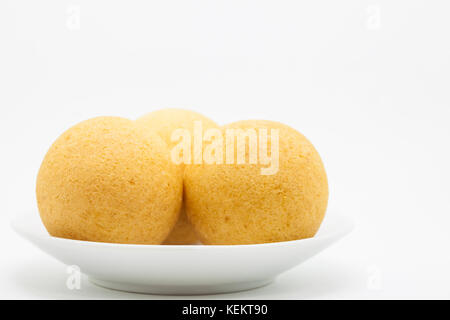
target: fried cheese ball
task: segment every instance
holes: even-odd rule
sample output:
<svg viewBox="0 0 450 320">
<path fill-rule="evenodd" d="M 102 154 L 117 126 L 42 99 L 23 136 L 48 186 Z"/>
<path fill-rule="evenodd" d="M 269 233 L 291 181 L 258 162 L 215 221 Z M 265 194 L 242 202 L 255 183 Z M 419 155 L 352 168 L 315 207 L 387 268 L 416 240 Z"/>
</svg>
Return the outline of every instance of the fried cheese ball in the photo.
<svg viewBox="0 0 450 320">
<path fill-rule="evenodd" d="M 182 199 L 182 173 L 179 167 L 170 161 L 167 145 L 157 134 L 150 132 L 144 127 L 130 120 L 117 117 L 98 117 L 80 123 L 67 130 L 55 141 L 48 151 L 42 163 L 38 174 L 36 190 L 39 212 L 45 227 L 52 236 L 79 240 L 133 244 L 160 244 L 167 236 L 177 221 Z"/>
<path fill-rule="evenodd" d="M 259 153 L 256 163 L 250 163 L 251 148 L 248 137 L 246 141 L 245 153 L 246 159 L 245 163 L 238 164 L 237 137 L 234 144 L 234 161 L 231 165 L 224 160 L 222 164 L 204 164 L 186 167 L 184 179 L 184 199 L 187 214 L 203 243 L 213 245 L 233 245 L 266 243 L 302 239 L 312 237 L 316 234 L 324 217 L 328 199 L 328 186 L 326 173 L 320 157 L 312 144 L 301 134 L 292 128 L 277 122 L 258 120 L 247 120 L 229 124 L 223 127 L 224 141 L 231 130 L 244 132 L 253 131 L 258 138 L 261 132 L 267 132 L 267 144 L 258 141 L 258 154 L 263 144 L 268 146 L 265 155 L 274 156 L 271 164 L 266 160 L 264 164 Z M 276 163 L 278 158 L 278 165 L 269 172 L 262 170 Z M 278 132 L 278 148 L 276 148 L 276 136 Z M 226 142 L 222 153 L 226 155 Z"/>
<path fill-rule="evenodd" d="M 205 130 L 218 127 L 216 123 L 210 119 L 196 112 L 188 110 L 170 108 L 156 111 L 147 114 L 136 120 L 136 121 L 145 125 L 149 128 L 157 132 L 169 146 L 169 149 L 173 148 L 178 142 L 171 139 L 173 132 L 177 129 L 187 129 L 193 135 L 195 121 L 201 121 L 202 129 Z M 178 245 L 195 244 L 199 242 L 199 240 L 185 213 L 184 206 L 181 207 L 179 219 L 174 228 L 163 244 Z M 185 167 L 186 165 L 182 163 L 181 167 Z"/>
</svg>

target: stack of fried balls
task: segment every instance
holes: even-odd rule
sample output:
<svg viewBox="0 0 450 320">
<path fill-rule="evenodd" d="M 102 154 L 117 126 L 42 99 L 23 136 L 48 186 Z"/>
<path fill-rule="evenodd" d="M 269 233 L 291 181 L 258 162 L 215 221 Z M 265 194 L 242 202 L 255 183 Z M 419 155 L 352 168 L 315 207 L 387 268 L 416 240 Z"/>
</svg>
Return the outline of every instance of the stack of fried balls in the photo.
<svg viewBox="0 0 450 320">
<path fill-rule="evenodd" d="M 313 237 L 318 230 L 324 217 L 328 199 L 327 177 L 320 156 L 311 143 L 295 129 L 277 122 L 258 120 L 239 121 L 222 126 L 196 112 L 179 109 L 164 109 L 147 114 L 135 121 L 118 117 L 99 117 L 84 121 L 70 128 L 55 141 L 46 154 L 38 173 L 36 191 L 39 212 L 45 227 L 52 236 L 78 240 L 130 244 L 187 245 L 191 244 L 224 245 L 255 244 L 295 240 Z M 277 134 L 276 169 L 270 174 L 261 174 L 268 166 L 267 161 L 251 161 L 250 135 L 243 149 L 246 162 L 239 161 L 237 157 L 243 141 L 234 143 L 231 151 L 225 148 L 230 145 L 228 132 L 249 132 L 266 133 L 267 146 L 259 146 L 258 155 L 263 148 L 267 154 L 274 153 L 272 135 Z M 181 158 L 192 161 L 174 161 L 174 150 L 180 142 L 175 132 L 190 132 L 193 138 L 185 143 L 193 154 L 180 154 Z M 195 161 L 199 150 L 207 154 L 213 138 L 222 143 L 215 151 L 218 160 L 222 154 L 224 161 Z M 196 125 L 201 124 L 202 134 L 210 130 L 213 134 L 202 140 L 200 147 L 195 143 Z"/>
</svg>

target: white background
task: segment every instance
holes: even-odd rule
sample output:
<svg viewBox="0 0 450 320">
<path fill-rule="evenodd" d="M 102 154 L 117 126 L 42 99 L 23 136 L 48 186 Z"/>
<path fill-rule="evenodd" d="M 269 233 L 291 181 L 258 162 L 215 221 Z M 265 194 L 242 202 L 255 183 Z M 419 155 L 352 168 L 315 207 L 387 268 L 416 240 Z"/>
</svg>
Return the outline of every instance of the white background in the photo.
<svg viewBox="0 0 450 320">
<path fill-rule="evenodd" d="M 34 191 L 36 174 L 45 152 L 58 135 L 75 123 L 98 115 L 114 115 L 134 118 L 161 107 L 181 107 L 198 111 L 222 124 L 241 119 L 257 118 L 281 121 L 298 129 L 316 145 L 326 165 L 330 186 L 330 209 L 354 216 L 358 226 L 350 236 L 306 263 L 282 275 L 275 283 L 264 288 L 241 293 L 215 296 L 210 298 L 284 299 L 315 298 L 450 298 L 450 217 L 450 142 L 450 3 L 445 0 L 386 0 L 256 1 L 240 0 L 166 1 L 2 0 L 0 4 L 0 106 L 1 110 L 0 259 L 0 298 L 168 298 L 121 293 L 95 287 L 84 278 L 81 290 L 68 290 L 65 285 L 67 268 L 17 236 L 10 228 L 9 221 L 15 213 L 27 210 L 37 215 Z"/>
</svg>

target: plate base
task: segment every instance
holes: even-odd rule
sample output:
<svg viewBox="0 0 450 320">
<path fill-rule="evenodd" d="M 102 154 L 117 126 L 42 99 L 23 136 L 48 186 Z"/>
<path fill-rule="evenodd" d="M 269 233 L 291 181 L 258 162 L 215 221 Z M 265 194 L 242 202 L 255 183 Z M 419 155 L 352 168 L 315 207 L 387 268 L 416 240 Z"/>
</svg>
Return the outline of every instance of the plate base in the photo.
<svg viewBox="0 0 450 320">
<path fill-rule="evenodd" d="M 191 295 L 214 294 L 226 293 L 249 290 L 265 286 L 273 282 L 273 279 L 267 279 L 255 281 L 209 285 L 191 285 L 187 286 L 171 285 L 153 285 L 137 284 L 121 283 L 107 280 L 103 280 L 88 276 L 90 282 L 101 287 L 116 290 L 137 293 L 165 295 Z"/>
</svg>

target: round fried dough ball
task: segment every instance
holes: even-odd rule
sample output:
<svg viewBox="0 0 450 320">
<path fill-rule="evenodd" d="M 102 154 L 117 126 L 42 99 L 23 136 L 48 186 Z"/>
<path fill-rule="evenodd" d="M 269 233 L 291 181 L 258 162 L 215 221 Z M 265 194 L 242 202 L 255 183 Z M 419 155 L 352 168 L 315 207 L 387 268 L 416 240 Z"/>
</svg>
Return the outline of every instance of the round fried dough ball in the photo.
<svg viewBox="0 0 450 320">
<path fill-rule="evenodd" d="M 173 148 L 179 141 L 172 141 L 171 136 L 176 129 L 186 129 L 193 135 L 195 121 L 201 121 L 202 129 L 206 130 L 209 128 L 217 128 L 218 126 L 214 121 L 196 112 L 188 110 L 171 108 L 155 111 L 147 114 L 136 120 L 155 131 L 165 140 L 169 147 L 169 149 Z M 200 242 L 193 227 L 189 222 L 185 212 L 184 207 L 181 208 L 179 220 L 172 231 L 164 242 L 164 244 L 179 245 L 194 244 Z M 191 161 L 193 161 L 193 152 L 191 156 Z M 181 166 L 183 167 L 187 164 L 183 164 Z"/>
<path fill-rule="evenodd" d="M 249 139 L 241 140 L 246 142 L 244 164 L 237 164 L 238 158 L 237 138 L 234 144 L 234 159 L 230 156 L 232 164 L 227 163 L 225 155 L 223 164 L 205 164 L 186 167 L 184 179 L 184 198 L 187 214 L 203 243 L 215 245 L 238 244 L 253 244 L 286 241 L 313 237 L 319 228 L 326 210 L 328 198 L 328 185 L 324 166 L 318 153 L 313 146 L 302 134 L 287 126 L 277 122 L 257 120 L 249 120 L 232 123 L 223 127 L 224 141 L 227 135 L 231 135 L 230 129 L 247 133 L 249 128 L 257 138 L 262 131 L 267 130 L 268 140 L 266 156 L 273 161 L 264 162 L 259 153 L 261 146 L 267 144 L 258 142 L 257 163 L 250 164 L 251 149 Z M 276 148 L 276 137 L 277 131 L 279 138 L 278 148 Z M 226 155 L 226 142 L 222 153 Z M 274 159 L 279 158 L 278 166 Z M 276 150 L 280 152 L 276 158 Z"/>
<path fill-rule="evenodd" d="M 36 189 L 38 205 L 42 221 L 50 234 L 57 237 L 91 241 L 135 244 L 160 244 L 167 236 L 177 220 L 182 200 L 182 174 L 180 169 L 170 161 L 167 145 L 159 136 L 133 121 L 117 117 L 99 117 L 79 123 L 62 134 L 53 144 L 47 153 L 39 170 Z"/>
</svg>

